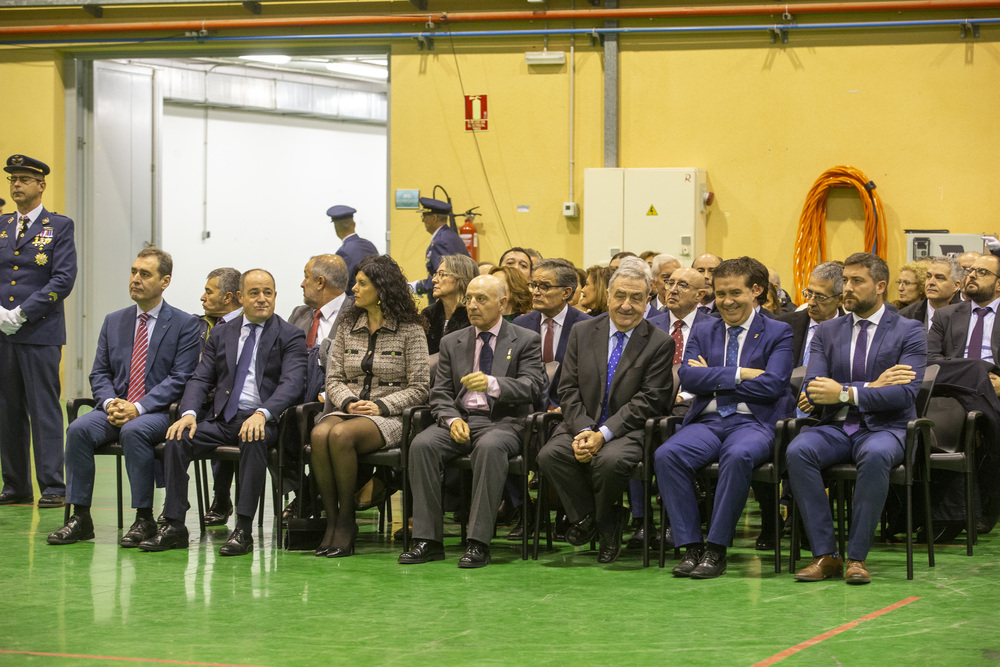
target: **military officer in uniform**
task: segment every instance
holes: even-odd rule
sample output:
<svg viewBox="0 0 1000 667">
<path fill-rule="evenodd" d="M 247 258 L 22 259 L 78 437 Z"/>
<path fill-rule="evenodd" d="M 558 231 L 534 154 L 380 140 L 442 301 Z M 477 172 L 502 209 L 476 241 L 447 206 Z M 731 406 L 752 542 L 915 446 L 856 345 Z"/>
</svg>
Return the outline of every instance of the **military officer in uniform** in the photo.
<svg viewBox="0 0 1000 667">
<path fill-rule="evenodd" d="M 422 280 L 411 283 L 417 294 L 426 294 L 431 304 L 434 300 L 431 295 L 433 288 L 432 279 L 444 256 L 455 254 L 469 255 L 464 243 L 458 233 L 449 226 L 449 219 L 452 208 L 450 203 L 430 198 L 422 197 L 418 200 L 422 206 L 421 213 L 423 222 L 427 231 L 431 236 L 431 242 L 426 251 L 426 266 L 428 273 L 428 277 Z"/>
<path fill-rule="evenodd" d="M 341 257 L 347 266 L 348 278 L 347 292 L 351 293 L 355 280 L 356 266 L 366 257 L 380 254 L 372 242 L 359 236 L 355 231 L 355 222 L 353 217 L 356 212 L 354 208 L 343 205 L 335 205 L 328 209 L 327 213 L 334 225 L 337 236 L 342 240 L 342 244 L 335 254 Z"/>
<path fill-rule="evenodd" d="M 63 434 L 64 427 L 59 371 L 61 348 L 66 342 L 64 303 L 75 283 L 77 268 L 73 219 L 47 211 L 41 202 L 50 168 L 38 160 L 19 154 L 8 157 L 4 171 L 9 172 L 10 192 L 18 212 L 0 217 L 0 373 L 4 388 L 0 393 L 0 464 L 3 480 L 0 504 L 33 503 L 29 443 L 34 447 L 37 480 L 40 492 L 39 507 L 62 507 L 65 501 Z"/>
</svg>

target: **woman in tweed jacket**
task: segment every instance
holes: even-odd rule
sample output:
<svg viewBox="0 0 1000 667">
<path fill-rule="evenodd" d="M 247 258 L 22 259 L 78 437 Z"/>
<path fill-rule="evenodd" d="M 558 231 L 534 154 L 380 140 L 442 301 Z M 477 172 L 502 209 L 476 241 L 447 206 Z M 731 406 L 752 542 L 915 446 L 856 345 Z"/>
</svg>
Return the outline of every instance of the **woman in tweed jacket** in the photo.
<svg viewBox="0 0 1000 667">
<path fill-rule="evenodd" d="M 419 315 L 402 271 L 391 257 L 384 255 L 368 257 L 359 264 L 354 287 L 355 304 L 339 325 L 331 350 L 327 368 L 326 400 L 334 410 L 317 423 L 311 434 L 311 466 L 317 482 L 327 516 L 327 531 L 316 552 L 316 556 L 339 557 L 352 555 L 358 530 L 354 507 L 358 457 L 376 450 L 397 445 L 402 437 L 402 411 L 409 406 L 427 402 L 430 380 L 424 318 Z"/>
</svg>

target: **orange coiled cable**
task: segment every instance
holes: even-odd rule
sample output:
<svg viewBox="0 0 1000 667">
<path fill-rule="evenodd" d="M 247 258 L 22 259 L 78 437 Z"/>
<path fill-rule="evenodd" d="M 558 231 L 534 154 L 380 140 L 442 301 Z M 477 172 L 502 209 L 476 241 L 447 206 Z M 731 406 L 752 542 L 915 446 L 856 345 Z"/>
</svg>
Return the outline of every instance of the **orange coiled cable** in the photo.
<svg viewBox="0 0 1000 667">
<path fill-rule="evenodd" d="M 864 249 L 886 259 L 886 227 L 884 210 L 873 181 L 867 178 L 860 170 L 844 165 L 829 169 L 816 180 L 809 192 L 800 217 L 794 255 L 794 274 L 796 293 L 800 293 L 807 285 L 811 273 L 817 264 L 826 261 L 826 231 L 827 199 L 829 188 L 839 186 L 853 186 L 860 195 L 865 209 Z"/>
</svg>

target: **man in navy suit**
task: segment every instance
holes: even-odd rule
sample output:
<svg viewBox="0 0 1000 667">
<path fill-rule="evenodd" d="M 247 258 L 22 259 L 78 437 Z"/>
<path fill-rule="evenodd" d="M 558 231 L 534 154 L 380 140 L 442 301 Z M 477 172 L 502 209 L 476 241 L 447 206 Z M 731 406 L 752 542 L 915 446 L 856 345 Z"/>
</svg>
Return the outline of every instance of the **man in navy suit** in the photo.
<svg viewBox="0 0 1000 667">
<path fill-rule="evenodd" d="M 356 209 L 343 205 L 337 205 L 328 209 L 327 213 L 331 218 L 335 228 L 335 232 L 342 241 L 341 247 L 336 251 L 336 255 L 340 256 L 346 264 L 348 277 L 347 291 L 350 292 L 353 287 L 355 280 L 356 266 L 366 257 L 379 254 L 374 244 L 356 234 L 354 216 Z"/>
<path fill-rule="evenodd" d="M 94 527 L 90 512 L 95 474 L 94 449 L 117 440 L 123 449 L 136 516 L 135 522 L 121 539 L 121 547 L 131 548 L 155 534 L 157 530 L 153 515 L 154 460 L 153 447 L 164 439 L 169 423 L 168 409 L 181 395 L 196 366 L 201 348 L 199 319 L 167 304 L 161 297 L 171 280 L 172 260 L 168 253 L 151 246 L 142 250 L 132 266 L 129 284 L 130 297 L 137 304 L 108 315 L 104 321 L 90 378 L 96 405 L 94 410 L 75 420 L 67 429 L 66 460 L 68 502 L 74 506 L 74 513 L 63 527 L 48 536 L 48 544 L 68 544 L 94 538 Z"/>
<path fill-rule="evenodd" d="M 167 521 L 155 536 L 140 543 L 140 550 L 155 551 L 188 547 L 188 532 L 184 524 L 184 515 L 188 508 L 188 464 L 222 445 L 240 446 L 240 495 L 238 499 L 236 528 L 219 551 L 222 556 L 244 555 L 253 552 L 251 525 L 265 480 L 268 448 L 276 442 L 279 416 L 302 398 L 307 358 L 304 333 L 274 314 L 276 293 L 273 277 L 264 269 L 252 269 L 241 276 L 239 297 L 244 309 L 243 317 L 227 324 L 209 338 L 200 362 L 180 401 L 181 416 L 167 431 L 165 466 L 167 494 L 163 514 Z M 196 415 L 213 387 L 215 391 L 213 408 L 207 420 L 197 421 Z"/>
<path fill-rule="evenodd" d="M 883 259 L 869 253 L 854 253 L 844 262 L 844 306 L 849 314 L 821 323 L 812 340 L 805 384 L 808 399 L 815 407 L 821 425 L 805 430 L 788 445 L 787 458 L 790 482 L 813 552 L 812 562 L 794 576 L 799 581 L 818 581 L 841 574 L 845 570 L 843 556 L 837 552 L 832 517 L 821 471 L 836 463 L 855 462 L 858 472 L 854 492 L 845 578 L 848 584 L 865 584 L 871 582 L 865 561 L 887 496 L 890 470 L 902 462 L 907 422 L 916 417 L 915 402 L 926 364 L 927 346 L 922 324 L 887 309 L 883 302 L 889 278 L 889 270 Z"/>
<path fill-rule="evenodd" d="M 420 210 L 425 228 L 431 236 L 431 242 L 426 251 L 426 268 L 429 276 L 422 280 L 411 283 L 417 294 L 426 294 L 430 303 L 433 303 L 433 278 L 444 256 L 454 254 L 469 255 L 465 245 L 458 233 L 452 229 L 449 223 L 452 205 L 447 202 L 425 197 L 420 197 L 419 202 L 424 208 Z"/>
<path fill-rule="evenodd" d="M 60 402 L 60 374 L 61 347 L 66 343 L 64 302 L 74 286 L 77 270 L 73 219 L 47 211 L 41 202 L 50 168 L 36 159 L 17 154 L 8 157 L 4 170 L 9 173 L 11 196 L 17 207 L 17 213 L 0 217 L 0 375 L 3 379 L 3 389 L 0 393 L 0 463 L 3 479 L 0 505 L 33 502 L 29 447 L 33 445 L 37 480 L 41 496 L 37 505 L 41 508 L 63 507 L 65 499 L 65 485 L 63 477 L 63 412 Z"/>
<path fill-rule="evenodd" d="M 759 315 L 756 301 L 768 284 L 767 268 L 754 258 L 742 257 L 721 262 L 713 271 L 715 302 L 722 317 L 695 325 L 688 338 L 679 377 L 683 388 L 695 396 L 679 430 L 654 453 L 654 469 L 670 521 L 675 545 L 687 548 L 682 561 L 673 570 L 674 576 L 701 579 L 715 578 L 726 572 L 726 552 L 747 499 L 753 468 L 771 457 L 776 422 L 790 414 L 792 404 L 789 383 L 792 368 L 791 333 L 789 325 Z M 707 545 L 702 543 L 701 520 L 692 481 L 698 470 L 715 461 L 719 461 L 719 476 Z"/>
<path fill-rule="evenodd" d="M 713 287 L 713 275 L 715 268 L 719 265 L 722 260 L 717 256 L 710 253 L 706 253 L 695 259 L 691 267 L 701 273 L 705 279 L 706 293 L 702 299 L 701 305 L 698 306 L 699 311 L 712 315 L 717 313 L 717 309 Z M 767 289 L 765 284 L 765 294 Z"/>
</svg>

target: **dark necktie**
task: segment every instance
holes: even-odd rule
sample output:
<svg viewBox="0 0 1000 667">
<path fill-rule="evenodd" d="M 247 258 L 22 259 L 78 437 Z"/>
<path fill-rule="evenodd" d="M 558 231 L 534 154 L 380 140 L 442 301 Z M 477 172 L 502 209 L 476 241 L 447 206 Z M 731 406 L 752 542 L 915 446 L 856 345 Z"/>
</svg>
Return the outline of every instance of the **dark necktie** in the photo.
<svg viewBox="0 0 1000 667">
<path fill-rule="evenodd" d="M 728 328 L 728 338 L 726 350 L 725 363 L 725 367 L 737 367 L 739 362 L 739 335 L 744 331 L 743 327 L 738 326 Z M 726 417 L 736 412 L 736 404 L 732 402 L 732 397 L 725 397 L 725 399 L 721 398 L 717 398 L 717 411 L 721 417 Z"/>
<path fill-rule="evenodd" d="M 494 353 L 489 344 L 493 333 L 487 332 L 482 332 L 478 335 L 483 344 L 481 349 L 479 359 L 479 371 L 487 375 L 491 375 Z"/>
<path fill-rule="evenodd" d="M 859 331 L 855 345 L 855 349 L 852 364 L 851 381 L 856 382 L 864 382 L 866 377 L 867 335 L 867 328 L 870 322 L 866 320 L 858 320 Z M 859 408 L 853 405 L 849 408 L 844 427 L 845 434 L 852 435 L 859 430 L 861 421 Z"/>
<path fill-rule="evenodd" d="M 608 361 L 608 369 L 605 393 L 602 403 L 602 407 L 599 424 L 597 425 L 601 425 L 608 419 L 608 406 L 610 391 L 615 373 L 625 345 L 625 333 L 620 331 L 615 332 L 616 342 Z"/>
<path fill-rule="evenodd" d="M 543 348 L 543 362 L 548 363 L 554 360 L 553 346 L 554 334 L 554 320 L 551 318 L 546 318 L 545 322 L 546 326 Z"/>
<path fill-rule="evenodd" d="M 989 310 L 988 308 L 977 308 L 973 309 L 977 317 L 977 320 L 973 328 L 968 347 L 967 356 L 968 359 L 981 359 L 985 317 Z"/>
<path fill-rule="evenodd" d="M 19 242 L 25 235 L 29 220 L 26 216 L 22 216 L 20 220 L 20 224 L 17 239 Z"/>
<path fill-rule="evenodd" d="M 254 352 L 257 324 L 247 324 L 250 328 L 238 361 L 234 383 L 232 391 L 223 412 L 223 419 L 229 423 L 237 414 L 240 399 L 248 374 Z"/>
<path fill-rule="evenodd" d="M 683 359 L 684 345 L 683 335 L 681 331 L 683 320 L 677 320 L 674 324 L 671 332 L 671 336 L 675 344 L 675 350 L 672 365 L 677 365 L 681 364 Z"/>
<path fill-rule="evenodd" d="M 148 345 L 148 331 L 147 324 L 149 317 L 148 313 L 140 313 L 139 322 L 135 335 L 131 360 L 127 395 L 126 400 L 134 404 L 144 396 L 145 370 Z"/>
<path fill-rule="evenodd" d="M 311 348 L 315 345 L 320 319 L 322 314 L 320 309 L 317 309 L 314 314 L 311 326 L 306 339 L 307 348 Z"/>
</svg>

